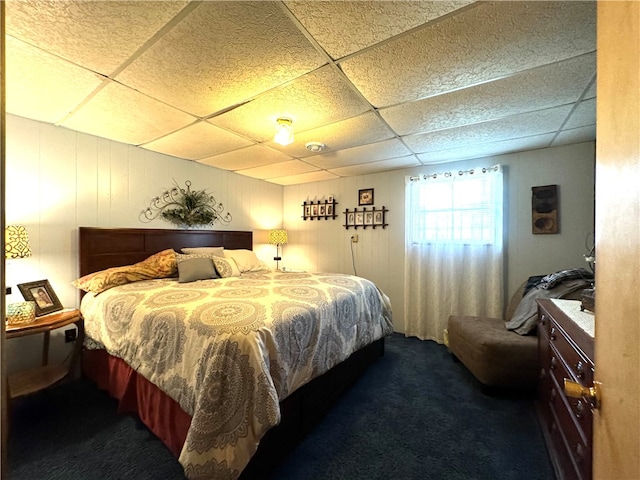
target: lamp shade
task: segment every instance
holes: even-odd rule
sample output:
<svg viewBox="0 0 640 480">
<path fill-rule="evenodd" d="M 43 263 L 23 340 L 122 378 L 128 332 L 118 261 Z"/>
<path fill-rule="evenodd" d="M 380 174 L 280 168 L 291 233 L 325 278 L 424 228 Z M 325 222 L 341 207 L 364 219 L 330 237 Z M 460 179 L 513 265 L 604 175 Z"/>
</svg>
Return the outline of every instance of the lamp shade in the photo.
<svg viewBox="0 0 640 480">
<path fill-rule="evenodd" d="M 25 227 L 21 225 L 8 225 L 5 230 L 5 255 L 7 259 L 18 258 L 26 258 L 31 256 L 31 251 L 29 242 L 28 233 Z"/>
<path fill-rule="evenodd" d="M 268 240 L 269 244 L 280 245 L 287 244 L 288 240 L 287 230 L 278 229 L 280 230 L 270 230 Z"/>
</svg>

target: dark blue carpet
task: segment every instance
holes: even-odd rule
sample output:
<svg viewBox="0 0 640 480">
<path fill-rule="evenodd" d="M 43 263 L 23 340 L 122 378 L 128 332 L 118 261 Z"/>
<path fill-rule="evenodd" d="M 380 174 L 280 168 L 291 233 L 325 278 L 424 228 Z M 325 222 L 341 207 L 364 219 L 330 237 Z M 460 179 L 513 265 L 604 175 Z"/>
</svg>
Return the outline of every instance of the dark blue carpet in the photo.
<svg viewBox="0 0 640 480">
<path fill-rule="evenodd" d="M 394 334 L 387 340 L 385 356 L 377 361 L 344 396 L 272 476 L 273 480 L 348 479 L 483 479 L 552 480 L 554 476 L 531 398 L 524 396 L 487 396 L 482 394 L 477 382 L 461 364 L 454 362 L 444 346 Z M 133 417 L 116 414 L 116 403 L 88 382 L 80 380 L 21 400 L 13 405 L 8 455 L 10 480 L 143 479 L 184 480 L 181 467 L 164 446 Z"/>
</svg>

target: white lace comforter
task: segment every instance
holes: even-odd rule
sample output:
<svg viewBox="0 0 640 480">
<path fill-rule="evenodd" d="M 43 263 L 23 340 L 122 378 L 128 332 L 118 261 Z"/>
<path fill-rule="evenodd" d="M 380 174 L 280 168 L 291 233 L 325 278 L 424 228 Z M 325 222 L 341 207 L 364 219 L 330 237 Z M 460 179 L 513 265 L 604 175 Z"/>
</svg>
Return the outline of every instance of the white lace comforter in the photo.
<svg viewBox="0 0 640 480">
<path fill-rule="evenodd" d="M 243 274 L 239 277 L 181 283 L 174 279 L 148 280 L 112 288 L 98 295 L 84 295 L 81 308 L 85 323 L 87 348 L 105 348 L 110 354 L 123 359 L 134 369 L 179 403 L 185 412 L 192 416 L 192 422 L 179 459 L 188 478 L 236 479 L 256 450 L 262 436 L 280 421 L 279 402 L 299 387 L 346 359 L 351 353 L 392 332 L 392 321 L 389 300 L 374 284 L 363 278 L 338 274 L 283 273 L 266 271 Z"/>
</svg>

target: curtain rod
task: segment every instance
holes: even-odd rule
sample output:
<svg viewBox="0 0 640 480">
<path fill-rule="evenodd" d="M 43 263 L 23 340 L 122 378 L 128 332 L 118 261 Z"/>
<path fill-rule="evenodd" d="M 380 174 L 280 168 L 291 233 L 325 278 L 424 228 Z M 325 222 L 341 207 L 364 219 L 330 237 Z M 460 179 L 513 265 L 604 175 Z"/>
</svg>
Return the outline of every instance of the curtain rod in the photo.
<svg viewBox="0 0 640 480">
<path fill-rule="evenodd" d="M 430 178 L 435 179 L 439 176 L 443 176 L 446 178 L 453 176 L 456 172 L 458 176 L 466 174 L 472 175 L 478 170 L 484 173 L 490 172 L 492 171 L 496 172 L 500 170 L 500 165 L 496 165 L 489 167 L 484 167 L 480 169 L 458 170 L 457 172 L 445 171 L 447 172 L 440 172 L 432 174 L 425 174 L 414 176 L 409 177 L 409 181 L 413 181 L 426 180 Z"/>
</svg>

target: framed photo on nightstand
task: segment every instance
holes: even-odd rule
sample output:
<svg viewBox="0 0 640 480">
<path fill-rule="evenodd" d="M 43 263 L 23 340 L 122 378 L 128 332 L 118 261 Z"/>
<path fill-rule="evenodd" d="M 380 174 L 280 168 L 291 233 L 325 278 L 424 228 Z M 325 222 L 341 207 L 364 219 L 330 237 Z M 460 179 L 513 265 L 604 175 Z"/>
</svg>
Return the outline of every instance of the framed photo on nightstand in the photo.
<svg viewBox="0 0 640 480">
<path fill-rule="evenodd" d="M 41 280 L 22 284 L 17 284 L 25 300 L 35 302 L 35 313 L 36 317 L 64 309 L 63 306 L 55 293 L 48 280 Z"/>
</svg>

